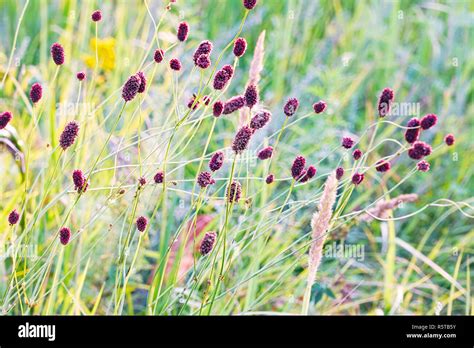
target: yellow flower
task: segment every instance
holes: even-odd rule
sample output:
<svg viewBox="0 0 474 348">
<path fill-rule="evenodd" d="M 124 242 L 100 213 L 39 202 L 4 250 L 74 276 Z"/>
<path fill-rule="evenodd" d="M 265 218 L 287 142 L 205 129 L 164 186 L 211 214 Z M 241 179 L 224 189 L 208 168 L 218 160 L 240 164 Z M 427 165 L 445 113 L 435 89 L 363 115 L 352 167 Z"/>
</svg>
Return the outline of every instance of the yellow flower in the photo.
<svg viewBox="0 0 474 348">
<path fill-rule="evenodd" d="M 96 57 L 95 53 L 97 48 L 99 67 L 106 71 L 112 71 L 115 67 L 115 38 L 110 38 L 98 39 L 92 38 L 90 41 L 90 47 L 93 54 L 84 56 L 84 61 L 87 66 L 92 69 L 95 68 L 96 62 Z"/>
</svg>

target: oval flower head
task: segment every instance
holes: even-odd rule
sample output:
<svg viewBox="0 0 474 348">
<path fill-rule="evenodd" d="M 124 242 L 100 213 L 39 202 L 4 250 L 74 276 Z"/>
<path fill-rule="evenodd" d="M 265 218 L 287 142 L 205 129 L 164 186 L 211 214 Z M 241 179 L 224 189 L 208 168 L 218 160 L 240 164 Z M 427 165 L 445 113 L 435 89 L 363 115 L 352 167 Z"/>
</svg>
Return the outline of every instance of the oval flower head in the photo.
<svg viewBox="0 0 474 348">
<path fill-rule="evenodd" d="M 214 246 L 216 239 L 217 236 L 215 232 L 207 232 L 204 237 L 201 243 L 200 248 L 200 254 L 204 256 L 209 254 L 212 250 Z"/>
<path fill-rule="evenodd" d="M 137 230 L 141 232 L 144 232 L 147 226 L 148 222 L 147 218 L 143 216 L 141 216 L 137 218 L 136 223 Z"/>
<path fill-rule="evenodd" d="M 60 136 L 59 143 L 62 149 L 65 150 L 69 147 L 74 143 L 79 131 L 79 124 L 75 121 L 71 121 L 66 125 L 64 130 L 63 131 Z"/>
<path fill-rule="evenodd" d="M 56 65 L 62 65 L 64 62 L 65 58 L 64 54 L 64 50 L 62 46 L 58 43 L 54 43 L 51 47 L 50 51 L 53 60 Z"/>
<path fill-rule="evenodd" d="M 221 151 L 217 151 L 219 152 L 214 153 L 210 160 L 209 165 L 210 170 L 214 172 L 215 171 L 219 170 L 222 166 L 224 162 L 224 153 Z"/>
<path fill-rule="evenodd" d="M 239 154 L 243 152 L 247 147 L 253 134 L 253 130 L 249 127 L 247 126 L 243 126 L 236 134 L 234 140 L 233 139 L 232 150 L 237 154 Z"/>
<path fill-rule="evenodd" d="M 250 123 L 250 127 L 255 130 L 257 130 L 263 128 L 271 119 L 271 114 L 269 111 L 263 110 L 259 112 L 251 119 Z"/>
<path fill-rule="evenodd" d="M 34 83 L 31 88 L 30 93 L 30 98 L 33 103 L 37 103 L 42 97 L 42 86 L 38 83 Z"/>
<path fill-rule="evenodd" d="M 379 98 L 378 105 L 379 117 L 384 117 L 389 114 L 391 106 L 392 101 L 393 102 L 394 98 L 394 94 L 393 90 L 389 88 L 385 88 L 382 92 Z"/>
<path fill-rule="evenodd" d="M 12 112 L 6 111 L 0 114 L 0 129 L 4 129 L 12 119 L 13 117 L 11 113 Z"/>
<path fill-rule="evenodd" d="M 299 102 L 297 98 L 289 98 L 287 102 L 284 107 L 284 112 L 287 117 L 289 117 L 293 116 L 296 112 L 299 106 Z"/>
</svg>

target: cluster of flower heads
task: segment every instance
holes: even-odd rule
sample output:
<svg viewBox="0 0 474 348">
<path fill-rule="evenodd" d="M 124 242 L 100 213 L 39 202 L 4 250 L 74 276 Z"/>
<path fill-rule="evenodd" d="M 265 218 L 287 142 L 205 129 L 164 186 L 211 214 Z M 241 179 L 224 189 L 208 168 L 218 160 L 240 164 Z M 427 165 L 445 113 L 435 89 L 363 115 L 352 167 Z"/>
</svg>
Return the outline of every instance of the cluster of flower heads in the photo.
<svg viewBox="0 0 474 348">
<path fill-rule="evenodd" d="M 301 182 L 307 182 L 307 181 L 315 176 L 317 171 L 315 167 L 311 165 L 307 168 L 305 168 L 306 164 L 306 158 L 300 155 L 295 158 L 291 167 L 291 174 L 294 180 Z"/>
</svg>

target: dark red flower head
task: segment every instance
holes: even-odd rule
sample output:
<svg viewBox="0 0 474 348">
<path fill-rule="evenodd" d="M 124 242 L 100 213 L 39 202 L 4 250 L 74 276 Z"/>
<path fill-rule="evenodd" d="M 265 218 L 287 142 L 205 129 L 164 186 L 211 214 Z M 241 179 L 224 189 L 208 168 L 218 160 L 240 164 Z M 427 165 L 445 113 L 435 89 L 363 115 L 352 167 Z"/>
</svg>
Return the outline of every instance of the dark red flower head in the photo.
<svg viewBox="0 0 474 348">
<path fill-rule="evenodd" d="M 69 242 L 71 236 L 71 232 L 69 228 L 65 227 L 62 227 L 59 231 L 60 243 L 63 245 L 67 245 Z"/>
<path fill-rule="evenodd" d="M 444 139 L 445 143 L 449 146 L 452 146 L 454 143 L 455 142 L 455 138 L 453 134 L 448 134 Z"/>
<path fill-rule="evenodd" d="M 215 117 L 219 117 L 222 113 L 224 108 L 224 104 L 220 101 L 216 101 L 213 106 L 213 114 Z"/>
<path fill-rule="evenodd" d="M 352 178 L 352 183 L 355 185 L 359 185 L 364 179 L 364 174 L 360 173 L 355 173 Z"/>
<path fill-rule="evenodd" d="M 242 126 L 236 134 L 232 144 L 232 149 L 236 154 L 240 154 L 241 153 L 246 149 L 253 134 L 253 130 L 250 127 L 246 126 Z"/>
<path fill-rule="evenodd" d="M 211 65 L 211 61 L 209 55 L 205 54 L 202 54 L 197 58 L 196 65 L 197 66 L 202 69 L 206 69 Z"/>
<path fill-rule="evenodd" d="M 269 174 L 266 178 L 265 182 L 267 183 L 265 184 L 270 184 L 274 182 L 275 177 L 274 174 Z"/>
<path fill-rule="evenodd" d="M 78 72 L 76 75 L 76 76 L 79 81 L 83 81 L 86 77 L 86 74 L 83 72 Z"/>
<path fill-rule="evenodd" d="M 286 116 L 290 117 L 294 115 L 297 110 L 299 106 L 299 102 L 297 98 L 289 98 L 287 102 L 284 107 L 284 112 Z"/>
<path fill-rule="evenodd" d="M 161 49 L 156 49 L 154 53 L 154 61 L 157 63 L 161 63 L 163 61 L 164 57 L 164 51 Z"/>
<path fill-rule="evenodd" d="M 342 140 L 342 146 L 347 149 L 351 149 L 354 144 L 354 140 L 352 138 L 348 137 L 343 137 Z"/>
<path fill-rule="evenodd" d="M 58 65 L 62 65 L 64 62 L 65 58 L 64 54 L 64 50 L 62 46 L 58 43 L 54 43 L 51 47 L 50 52 L 51 50 L 51 55 L 55 64 Z"/>
<path fill-rule="evenodd" d="M 265 160 L 271 158 L 273 153 L 273 147 L 271 146 L 269 146 L 259 151 L 258 155 L 257 155 L 260 160 Z"/>
<path fill-rule="evenodd" d="M 360 159 L 362 155 L 362 151 L 359 149 L 355 149 L 353 153 L 353 156 L 354 160 L 358 160 Z"/>
<path fill-rule="evenodd" d="M 430 155 L 432 150 L 430 145 L 420 141 L 416 141 L 408 151 L 408 154 L 410 158 L 417 160 L 421 159 L 425 156 L 426 156 Z"/>
<path fill-rule="evenodd" d="M 97 10 L 92 13 L 91 17 L 94 22 L 97 22 L 101 20 L 102 16 L 102 15 L 100 10 Z"/>
<path fill-rule="evenodd" d="M 193 96 L 189 101 L 187 105 L 187 107 L 191 109 L 192 108 L 193 110 L 197 109 L 197 108 L 199 105 L 199 101 L 196 100 L 196 96 L 194 93 Z"/>
<path fill-rule="evenodd" d="M 207 232 L 204 237 L 201 243 L 200 248 L 200 254 L 204 256 L 209 254 L 212 250 L 216 241 L 216 236 L 217 236 L 215 232 Z"/>
<path fill-rule="evenodd" d="M 37 103 L 42 97 L 42 86 L 38 83 L 34 83 L 31 88 L 30 91 L 30 98 L 33 103 Z"/>
<path fill-rule="evenodd" d="M 143 93 L 145 91 L 146 87 L 146 82 L 147 84 L 146 78 L 143 72 L 139 71 L 137 74 L 140 80 L 140 85 L 138 91 L 138 93 Z"/>
<path fill-rule="evenodd" d="M 390 162 L 384 160 L 380 160 L 376 162 L 376 167 L 375 167 L 378 172 L 386 172 L 390 170 L 391 166 Z"/>
<path fill-rule="evenodd" d="M 212 177 L 212 175 L 210 172 L 204 171 L 198 174 L 197 181 L 198 185 L 202 188 L 206 188 L 206 187 L 215 183 L 215 181 Z"/>
<path fill-rule="evenodd" d="M 209 165 L 210 170 L 214 172 L 215 171 L 219 170 L 222 166 L 224 162 L 224 153 L 220 151 L 216 151 L 218 152 L 214 153 L 210 160 Z"/>
<path fill-rule="evenodd" d="M 142 80 L 138 74 L 136 74 L 129 77 L 129 78 L 124 85 L 122 89 L 122 97 L 126 102 L 130 101 L 135 98 L 142 84 Z"/>
<path fill-rule="evenodd" d="M 213 46 L 212 42 L 211 42 L 207 40 L 206 41 L 202 41 L 196 50 L 193 55 L 193 60 L 196 65 L 197 63 L 197 61 L 200 56 L 204 54 L 210 56 L 211 52 L 212 52 Z"/>
<path fill-rule="evenodd" d="M 241 37 L 240 37 L 235 40 L 234 45 L 233 52 L 236 57 L 240 57 L 244 55 L 247 48 L 247 43 L 245 39 Z"/>
<path fill-rule="evenodd" d="M 259 112 L 251 119 L 250 123 L 250 127 L 255 130 L 257 130 L 263 128 L 271 119 L 271 114 L 269 111 L 263 110 Z"/>
<path fill-rule="evenodd" d="M 211 100 L 209 96 L 207 95 L 205 95 L 202 99 L 204 103 L 206 106 L 210 104 Z"/>
<path fill-rule="evenodd" d="M 0 129 L 4 129 L 12 119 L 13 118 L 12 114 L 8 111 L 6 111 L 0 114 Z"/>
<path fill-rule="evenodd" d="M 344 169 L 342 167 L 338 167 L 336 170 L 336 179 L 339 180 L 343 177 L 344 173 Z"/>
<path fill-rule="evenodd" d="M 181 70 L 181 63 L 179 59 L 175 58 L 172 58 L 169 63 L 172 70 L 179 71 Z"/>
<path fill-rule="evenodd" d="M 411 128 L 407 129 L 405 133 L 405 140 L 409 143 L 411 144 L 418 140 L 420 132 L 420 122 L 417 118 L 413 118 L 408 121 L 407 126 Z"/>
<path fill-rule="evenodd" d="M 235 96 L 225 102 L 223 112 L 224 115 L 232 113 L 236 111 L 245 106 L 245 100 L 244 96 L 238 95 L 240 96 Z"/>
<path fill-rule="evenodd" d="M 86 191 L 88 187 L 88 184 L 84 175 L 82 171 L 80 170 L 74 170 L 72 176 L 73 182 L 75 186 L 74 189 L 79 193 L 87 192 Z"/>
<path fill-rule="evenodd" d="M 237 181 L 233 181 L 230 186 L 231 187 L 227 189 L 226 196 L 229 203 L 237 202 L 240 200 L 241 196 L 241 184 Z"/>
<path fill-rule="evenodd" d="M 75 121 L 70 121 L 65 127 L 63 131 L 60 136 L 59 143 L 63 150 L 65 150 L 73 144 L 78 134 L 79 130 L 79 124 Z"/>
<path fill-rule="evenodd" d="M 294 161 L 291 168 L 292 177 L 295 179 L 297 179 L 301 176 L 302 176 L 303 171 L 306 164 L 306 159 L 302 156 L 297 156 Z"/>
<path fill-rule="evenodd" d="M 232 66 L 226 64 L 223 68 L 216 73 L 214 78 L 213 85 L 214 89 L 219 90 L 223 90 L 226 85 L 232 77 L 234 72 Z"/>
<path fill-rule="evenodd" d="M 432 127 L 437 123 L 437 116 L 434 114 L 428 114 L 423 117 L 420 122 L 420 125 L 423 130 L 427 130 Z"/>
<path fill-rule="evenodd" d="M 158 184 L 163 183 L 164 179 L 164 173 L 163 171 L 159 171 L 155 174 L 154 178 L 154 182 Z"/>
<path fill-rule="evenodd" d="M 307 175 L 309 178 L 313 178 L 316 174 L 317 170 L 315 166 L 311 165 L 310 165 L 307 170 Z"/>
<path fill-rule="evenodd" d="M 393 90 L 389 88 L 385 88 L 382 92 L 379 98 L 378 104 L 378 108 L 379 116 L 383 117 L 389 114 L 390 110 L 391 104 L 392 103 L 394 98 L 394 94 Z"/>
<path fill-rule="evenodd" d="M 136 226 L 139 232 L 144 232 L 147 226 L 148 222 L 147 218 L 143 216 L 141 216 L 137 218 L 136 222 Z"/>
<path fill-rule="evenodd" d="M 183 42 L 187 39 L 189 31 L 189 26 L 187 22 L 180 22 L 177 31 L 177 37 L 179 41 Z"/>
<path fill-rule="evenodd" d="M 430 167 L 430 164 L 424 160 L 423 160 L 417 163 L 417 169 L 420 171 L 425 172 L 429 171 Z"/>
<path fill-rule="evenodd" d="M 258 102 L 259 100 L 259 95 L 257 87 L 253 84 L 251 84 L 247 86 L 247 87 L 244 94 L 246 106 L 250 108 L 254 107 Z"/>
<path fill-rule="evenodd" d="M 317 114 L 321 113 L 325 110 L 327 106 L 326 102 L 322 101 L 319 101 L 313 105 L 314 112 Z"/>
<path fill-rule="evenodd" d="M 146 182 L 146 178 L 143 176 L 139 178 L 138 181 L 139 185 L 141 186 L 145 186 L 147 181 Z"/>
<path fill-rule="evenodd" d="M 257 0 L 243 0 L 243 4 L 246 9 L 251 10 L 256 6 L 257 2 Z"/>
<path fill-rule="evenodd" d="M 20 216 L 16 209 L 12 210 L 14 211 L 11 211 L 8 217 L 8 221 L 10 225 L 14 225 L 18 223 Z"/>
</svg>

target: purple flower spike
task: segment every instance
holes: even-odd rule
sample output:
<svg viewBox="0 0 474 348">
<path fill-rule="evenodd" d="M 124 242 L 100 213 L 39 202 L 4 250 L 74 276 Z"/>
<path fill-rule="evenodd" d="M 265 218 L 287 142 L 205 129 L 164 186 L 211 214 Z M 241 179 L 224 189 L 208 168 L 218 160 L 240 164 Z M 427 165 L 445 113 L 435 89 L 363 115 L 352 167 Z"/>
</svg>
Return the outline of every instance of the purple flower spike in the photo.
<svg viewBox="0 0 474 348">
<path fill-rule="evenodd" d="M 101 20 L 102 19 L 102 15 L 100 10 L 97 10 L 93 12 L 91 16 L 92 21 L 97 22 Z"/>
<path fill-rule="evenodd" d="M 176 71 L 180 71 L 181 69 L 181 63 L 179 59 L 175 58 L 174 58 L 170 60 L 169 64 L 171 69 Z"/>
<path fill-rule="evenodd" d="M 326 102 L 322 101 L 319 101 L 313 105 L 314 112 L 317 114 L 321 113 L 325 110 L 327 106 Z"/>
<path fill-rule="evenodd" d="M 408 127 L 413 128 L 411 129 L 407 129 L 405 133 L 405 140 L 409 143 L 411 144 L 418 140 L 420 132 L 420 122 L 417 118 L 413 118 L 408 121 L 407 126 Z"/>
<path fill-rule="evenodd" d="M 147 226 L 148 222 L 147 218 L 143 216 L 141 216 L 137 218 L 136 223 L 137 230 L 141 232 L 144 232 Z"/>
<path fill-rule="evenodd" d="M 8 221 L 11 226 L 12 226 L 18 223 L 20 216 L 16 209 L 12 210 L 14 211 L 11 211 L 8 217 Z"/>
<path fill-rule="evenodd" d="M 128 102 L 135 98 L 142 84 L 142 80 L 138 74 L 136 74 L 129 77 L 129 78 L 124 85 L 122 89 L 122 98 L 127 102 Z"/>
<path fill-rule="evenodd" d="M 211 59 L 210 61 L 209 55 L 205 54 L 201 54 L 198 58 L 196 62 L 196 64 L 199 68 L 203 69 L 207 69 L 211 64 Z"/>
<path fill-rule="evenodd" d="M 354 140 L 352 138 L 348 137 L 343 137 L 342 140 L 342 146 L 347 149 L 351 149 L 354 144 Z"/>
<path fill-rule="evenodd" d="M 297 179 L 301 176 L 303 171 L 306 164 L 306 159 L 302 156 L 297 156 L 294 161 L 291 168 L 292 177 L 295 179 Z"/>
<path fill-rule="evenodd" d="M 389 114 L 391 106 L 392 101 L 393 102 L 394 98 L 394 94 L 393 90 L 389 88 L 385 88 L 382 92 L 379 98 L 378 105 L 378 109 L 379 115 L 380 117 L 384 117 Z"/>
<path fill-rule="evenodd" d="M 156 49 L 154 53 L 154 61 L 157 63 L 161 63 L 163 61 L 164 57 L 164 51 L 161 49 Z"/>
<path fill-rule="evenodd" d="M 241 37 L 240 37 L 235 40 L 234 45 L 233 52 L 235 56 L 240 58 L 241 57 L 244 55 L 247 48 L 247 43 L 245 39 Z"/>
<path fill-rule="evenodd" d="M 259 112 L 251 119 L 250 123 L 250 127 L 255 130 L 257 130 L 263 128 L 271 119 L 271 113 L 268 111 L 263 110 Z"/>
<path fill-rule="evenodd" d="M 88 183 L 86 181 L 86 179 L 81 170 L 74 170 L 72 176 L 73 182 L 75 186 L 74 189 L 79 193 L 87 192 L 86 191 L 88 187 Z"/>
<path fill-rule="evenodd" d="M 430 170 L 430 164 L 424 160 L 421 161 L 417 163 L 417 167 L 419 171 L 426 172 Z"/>
<path fill-rule="evenodd" d="M 391 169 L 391 165 L 390 162 L 384 160 L 380 160 L 376 163 L 376 167 L 375 167 L 378 172 L 386 172 L 390 170 Z"/>
<path fill-rule="evenodd" d="M 206 187 L 215 183 L 215 181 L 212 177 L 212 174 L 209 172 L 206 171 L 202 172 L 198 175 L 197 182 L 201 188 L 206 188 Z"/>
<path fill-rule="evenodd" d="M 79 131 L 79 124 L 75 121 L 71 121 L 66 125 L 64 130 L 63 131 L 60 136 L 59 142 L 62 149 L 65 150 L 69 147 L 74 143 Z"/>
<path fill-rule="evenodd" d="M 271 158 L 273 154 L 273 147 L 271 146 L 269 146 L 259 151 L 258 155 L 257 155 L 260 160 L 265 160 Z"/>
<path fill-rule="evenodd" d="M 187 22 L 181 22 L 178 27 L 177 33 L 177 37 L 179 41 L 183 42 L 187 40 L 188 35 L 189 31 L 189 26 Z"/>
<path fill-rule="evenodd" d="M 408 151 L 408 154 L 410 158 L 417 160 L 421 159 L 425 156 L 426 156 L 430 155 L 432 150 L 430 145 L 420 141 L 416 141 Z"/>
<path fill-rule="evenodd" d="M 236 134 L 232 144 L 232 150 L 237 154 L 239 154 L 243 152 L 247 147 L 253 134 L 253 130 L 249 127 L 247 126 L 243 126 Z"/>
<path fill-rule="evenodd" d="M 0 115 L 0 129 L 4 129 L 12 119 L 13 118 L 12 114 L 8 111 L 6 111 L 1 114 Z"/>
<path fill-rule="evenodd" d="M 213 114 L 215 117 L 219 117 L 222 113 L 224 108 L 224 104 L 220 101 L 218 101 L 214 103 L 213 108 Z"/>
<path fill-rule="evenodd" d="M 64 62 L 65 58 L 64 54 L 64 50 L 62 46 L 58 43 L 54 43 L 51 47 L 50 51 L 53 60 L 56 65 L 62 65 Z"/>
<path fill-rule="evenodd" d="M 338 167 L 336 170 L 336 179 L 339 180 L 344 176 L 344 169 L 342 167 Z"/>
<path fill-rule="evenodd" d="M 220 151 L 217 151 L 219 152 L 214 153 L 210 160 L 209 165 L 210 170 L 214 172 L 220 169 L 222 166 L 224 162 L 224 153 Z"/>
<path fill-rule="evenodd" d="M 420 124 L 420 125 L 423 130 L 427 130 L 436 125 L 438 117 L 434 114 L 428 114 L 421 119 Z"/>
<path fill-rule="evenodd" d="M 254 107 L 258 102 L 259 100 L 259 95 L 257 87 L 255 85 L 251 84 L 252 85 L 247 86 L 246 90 L 244 94 L 246 106 L 250 108 Z"/>
<path fill-rule="evenodd" d="M 287 102 L 284 107 L 284 111 L 285 115 L 289 117 L 293 116 L 296 112 L 299 106 L 299 102 L 298 99 L 294 98 L 290 98 Z"/>
<path fill-rule="evenodd" d="M 362 151 L 359 149 L 355 149 L 353 153 L 353 156 L 354 160 L 358 160 L 360 159 L 362 155 Z"/>
<path fill-rule="evenodd" d="M 217 236 L 215 232 L 207 232 L 204 237 L 201 243 L 200 248 L 200 254 L 204 256 L 209 254 L 212 250 L 214 246 L 216 239 Z"/>
<path fill-rule="evenodd" d="M 76 76 L 79 81 L 83 81 L 86 77 L 86 74 L 83 72 L 78 72 L 76 75 Z"/>
<path fill-rule="evenodd" d="M 227 189 L 226 192 L 226 196 L 229 203 L 232 203 L 237 202 L 240 200 L 241 196 L 241 185 L 239 182 L 235 181 L 233 181 L 230 186 L 230 189 Z"/>
<path fill-rule="evenodd" d="M 71 236 L 71 232 L 69 228 L 65 227 L 62 227 L 59 232 L 60 242 L 63 245 L 67 245 L 69 242 Z"/>
<path fill-rule="evenodd" d="M 154 178 L 154 182 L 158 184 L 159 184 L 163 183 L 164 179 L 164 173 L 163 171 L 159 171 L 155 174 Z"/>
<path fill-rule="evenodd" d="M 355 173 L 352 178 L 352 183 L 355 185 L 359 185 L 364 179 L 364 174 L 360 173 Z"/>
<path fill-rule="evenodd" d="M 223 112 L 224 115 L 226 115 L 234 112 L 245 106 L 245 99 L 243 96 L 239 95 L 240 96 L 235 96 L 225 102 Z"/>
<path fill-rule="evenodd" d="M 455 138 L 453 134 L 448 134 L 444 139 L 445 143 L 449 146 L 452 146 L 454 143 L 455 142 Z"/>
<path fill-rule="evenodd" d="M 275 177 L 274 174 L 269 174 L 266 178 L 265 182 L 267 183 L 265 184 L 270 184 L 274 182 Z"/>
<path fill-rule="evenodd" d="M 42 97 L 42 86 L 38 83 L 34 83 L 31 88 L 30 91 L 30 98 L 33 103 L 37 103 Z"/>
</svg>

